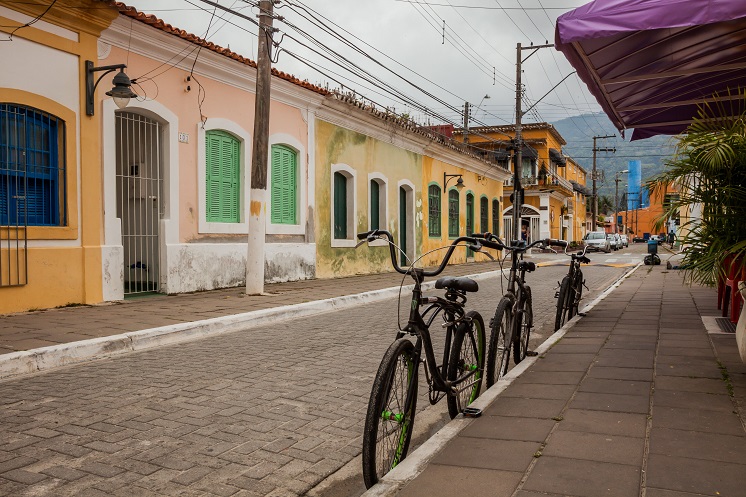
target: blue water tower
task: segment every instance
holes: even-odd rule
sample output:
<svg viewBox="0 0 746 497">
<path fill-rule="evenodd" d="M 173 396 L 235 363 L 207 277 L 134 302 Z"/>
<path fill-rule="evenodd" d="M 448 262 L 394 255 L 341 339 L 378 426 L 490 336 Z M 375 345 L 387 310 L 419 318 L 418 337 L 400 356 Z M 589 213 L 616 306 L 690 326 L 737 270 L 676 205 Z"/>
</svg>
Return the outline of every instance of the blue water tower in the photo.
<svg viewBox="0 0 746 497">
<path fill-rule="evenodd" d="M 630 160 L 628 163 L 628 179 L 627 202 L 627 210 L 634 210 L 639 208 L 642 206 L 643 202 L 641 183 L 641 161 L 637 160 Z"/>
</svg>

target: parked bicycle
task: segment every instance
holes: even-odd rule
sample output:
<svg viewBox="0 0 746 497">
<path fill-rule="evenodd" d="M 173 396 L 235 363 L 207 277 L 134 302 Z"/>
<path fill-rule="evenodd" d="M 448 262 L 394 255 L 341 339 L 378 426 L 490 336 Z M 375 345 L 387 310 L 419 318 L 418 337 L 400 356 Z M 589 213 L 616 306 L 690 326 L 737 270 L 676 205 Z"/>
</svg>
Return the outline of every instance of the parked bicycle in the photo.
<svg viewBox="0 0 746 497">
<path fill-rule="evenodd" d="M 488 388 L 507 372 L 512 349 L 514 363 L 518 364 L 530 353 L 528 347 L 533 320 L 532 297 L 531 289 L 525 280 L 526 273 L 535 271 L 536 267 L 534 262 L 524 261 L 523 257 L 527 250 L 542 245 L 547 245 L 555 241 L 549 239 L 537 240 L 528 245 L 523 241 L 515 240 L 511 246 L 507 246 L 497 237 L 490 233 L 471 235 L 478 239 L 483 238 L 499 245 L 500 249 L 516 254 L 511 259 L 507 288 L 496 309 L 494 317 L 490 321 L 491 332 L 488 344 L 485 379 Z"/>
<path fill-rule="evenodd" d="M 479 313 L 465 310 L 466 293 L 478 291 L 478 282 L 466 277 L 442 277 L 435 282 L 435 289 L 446 289 L 445 297 L 423 296 L 422 285 L 425 278 L 439 275 L 446 266 L 457 245 L 465 243 L 470 250 L 477 252 L 483 247 L 500 248 L 496 243 L 471 237 L 459 237 L 451 244 L 439 266 L 428 270 L 413 267 L 405 268 L 399 266 L 392 234 L 383 229 L 358 234 L 358 239 L 369 242 L 382 238 L 389 243 L 392 266 L 398 273 L 410 275 L 414 281 L 408 320 L 384 355 L 374 379 L 366 416 L 363 441 L 363 474 L 366 487 L 370 488 L 406 457 L 413 429 L 416 407 L 420 363 L 425 362 L 425 378 L 429 388 L 429 401 L 433 405 L 446 396 L 451 419 L 459 414 L 479 396 L 484 371 L 485 349 L 485 331 L 483 319 Z M 446 333 L 442 361 L 438 365 L 433 348 L 430 330 L 435 318 L 441 315 Z"/>
<path fill-rule="evenodd" d="M 568 273 L 559 284 L 559 290 L 554 294 L 557 300 L 554 331 L 558 331 L 565 323 L 578 313 L 578 309 L 585 283 L 581 268 L 581 264 L 588 264 L 592 261 L 585 255 L 588 249 L 588 245 L 585 245 L 582 251 L 575 253 L 567 254 L 568 244 L 565 240 L 557 240 L 553 245 L 564 247 L 564 253 L 571 257 Z"/>
</svg>

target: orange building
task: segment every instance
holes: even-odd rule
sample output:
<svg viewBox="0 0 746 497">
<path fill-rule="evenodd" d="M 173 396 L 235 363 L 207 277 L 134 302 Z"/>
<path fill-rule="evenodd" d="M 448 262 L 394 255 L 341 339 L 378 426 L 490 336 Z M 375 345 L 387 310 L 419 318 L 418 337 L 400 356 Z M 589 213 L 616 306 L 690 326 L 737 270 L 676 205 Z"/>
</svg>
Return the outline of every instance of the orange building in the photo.
<svg viewBox="0 0 746 497">
<path fill-rule="evenodd" d="M 581 239 L 585 233 L 585 213 L 587 192 L 585 188 L 586 172 L 580 165 L 562 153 L 561 148 L 566 142 L 556 129 L 550 123 L 532 123 L 522 125 L 522 137 L 524 144 L 522 153 L 521 182 L 525 193 L 521 208 L 522 228 L 527 232 L 529 241 L 550 237 L 571 241 Z M 454 137 L 482 150 L 485 155 L 491 155 L 509 171 L 513 171 L 511 147 L 515 132 L 515 125 L 470 128 L 467 136 L 460 130 L 454 132 Z M 507 240 L 515 239 L 512 222 L 512 202 L 510 196 L 513 192 L 513 177 L 505 181 L 502 211 L 503 221 L 500 236 Z"/>
<path fill-rule="evenodd" d="M 679 225 L 679 218 L 677 216 L 669 220 L 667 224 L 657 230 L 654 229 L 655 224 L 664 212 L 664 208 L 673 198 L 678 197 L 678 192 L 674 187 L 670 187 L 664 191 L 650 191 L 650 205 L 647 207 L 633 210 L 623 211 L 619 211 L 618 216 L 622 217 L 621 232 L 629 234 L 634 237 L 642 237 L 646 234 L 665 234 Z"/>
</svg>

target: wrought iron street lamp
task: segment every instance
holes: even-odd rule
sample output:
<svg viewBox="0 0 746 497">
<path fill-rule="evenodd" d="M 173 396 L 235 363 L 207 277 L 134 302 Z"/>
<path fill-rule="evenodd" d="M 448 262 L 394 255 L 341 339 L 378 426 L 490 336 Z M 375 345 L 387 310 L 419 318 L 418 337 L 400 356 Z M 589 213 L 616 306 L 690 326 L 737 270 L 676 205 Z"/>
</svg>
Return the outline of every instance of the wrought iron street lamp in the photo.
<svg viewBox="0 0 746 497">
<path fill-rule="evenodd" d="M 113 71 L 120 70 L 112 80 L 114 87 L 105 94 L 111 96 L 117 106 L 121 109 L 127 106 L 130 99 L 137 96 L 131 89 L 132 80 L 124 73 L 125 64 L 120 64 L 97 67 L 94 66 L 92 61 L 86 60 L 86 115 L 90 116 L 94 116 L 94 98 L 95 90 L 103 77 Z M 104 73 L 94 82 L 94 73 L 104 71 Z"/>
</svg>

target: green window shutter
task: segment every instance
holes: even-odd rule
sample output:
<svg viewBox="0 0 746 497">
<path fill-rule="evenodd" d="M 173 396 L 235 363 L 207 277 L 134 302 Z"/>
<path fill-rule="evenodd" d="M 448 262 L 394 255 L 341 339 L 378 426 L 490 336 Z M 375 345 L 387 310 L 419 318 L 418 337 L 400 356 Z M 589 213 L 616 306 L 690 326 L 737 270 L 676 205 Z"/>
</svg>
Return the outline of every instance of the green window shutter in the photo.
<svg viewBox="0 0 746 497">
<path fill-rule="evenodd" d="M 430 185 L 428 188 L 428 220 L 429 236 L 434 237 L 441 237 L 441 188 L 437 185 Z"/>
<path fill-rule="evenodd" d="M 334 203 L 333 207 L 334 217 L 334 239 L 347 239 L 347 178 L 339 172 L 334 172 Z"/>
<path fill-rule="evenodd" d="M 449 237 L 459 237 L 459 194 L 457 190 L 450 190 L 448 198 L 448 233 Z"/>
<path fill-rule="evenodd" d="M 272 176 L 271 195 L 271 222 L 275 224 L 298 224 L 297 206 L 298 202 L 298 166 L 297 153 L 288 147 L 280 145 L 273 145 L 271 159 L 272 157 L 271 172 Z"/>
<path fill-rule="evenodd" d="M 480 197 L 480 230 L 483 234 L 489 230 L 489 220 L 488 199 L 485 197 Z"/>
<path fill-rule="evenodd" d="M 500 235 L 500 218 L 501 214 L 500 213 L 499 202 L 497 199 L 493 199 L 492 204 L 492 234 L 493 234 L 499 237 Z"/>
<path fill-rule="evenodd" d="M 240 221 L 239 205 L 240 201 L 240 142 L 227 133 L 219 131 L 207 131 L 206 136 L 206 218 L 208 222 L 236 223 Z"/>
<path fill-rule="evenodd" d="M 371 180 L 370 187 L 370 210 L 371 214 L 370 225 L 370 229 L 380 229 L 380 186 L 378 182 L 374 180 Z"/>
</svg>

